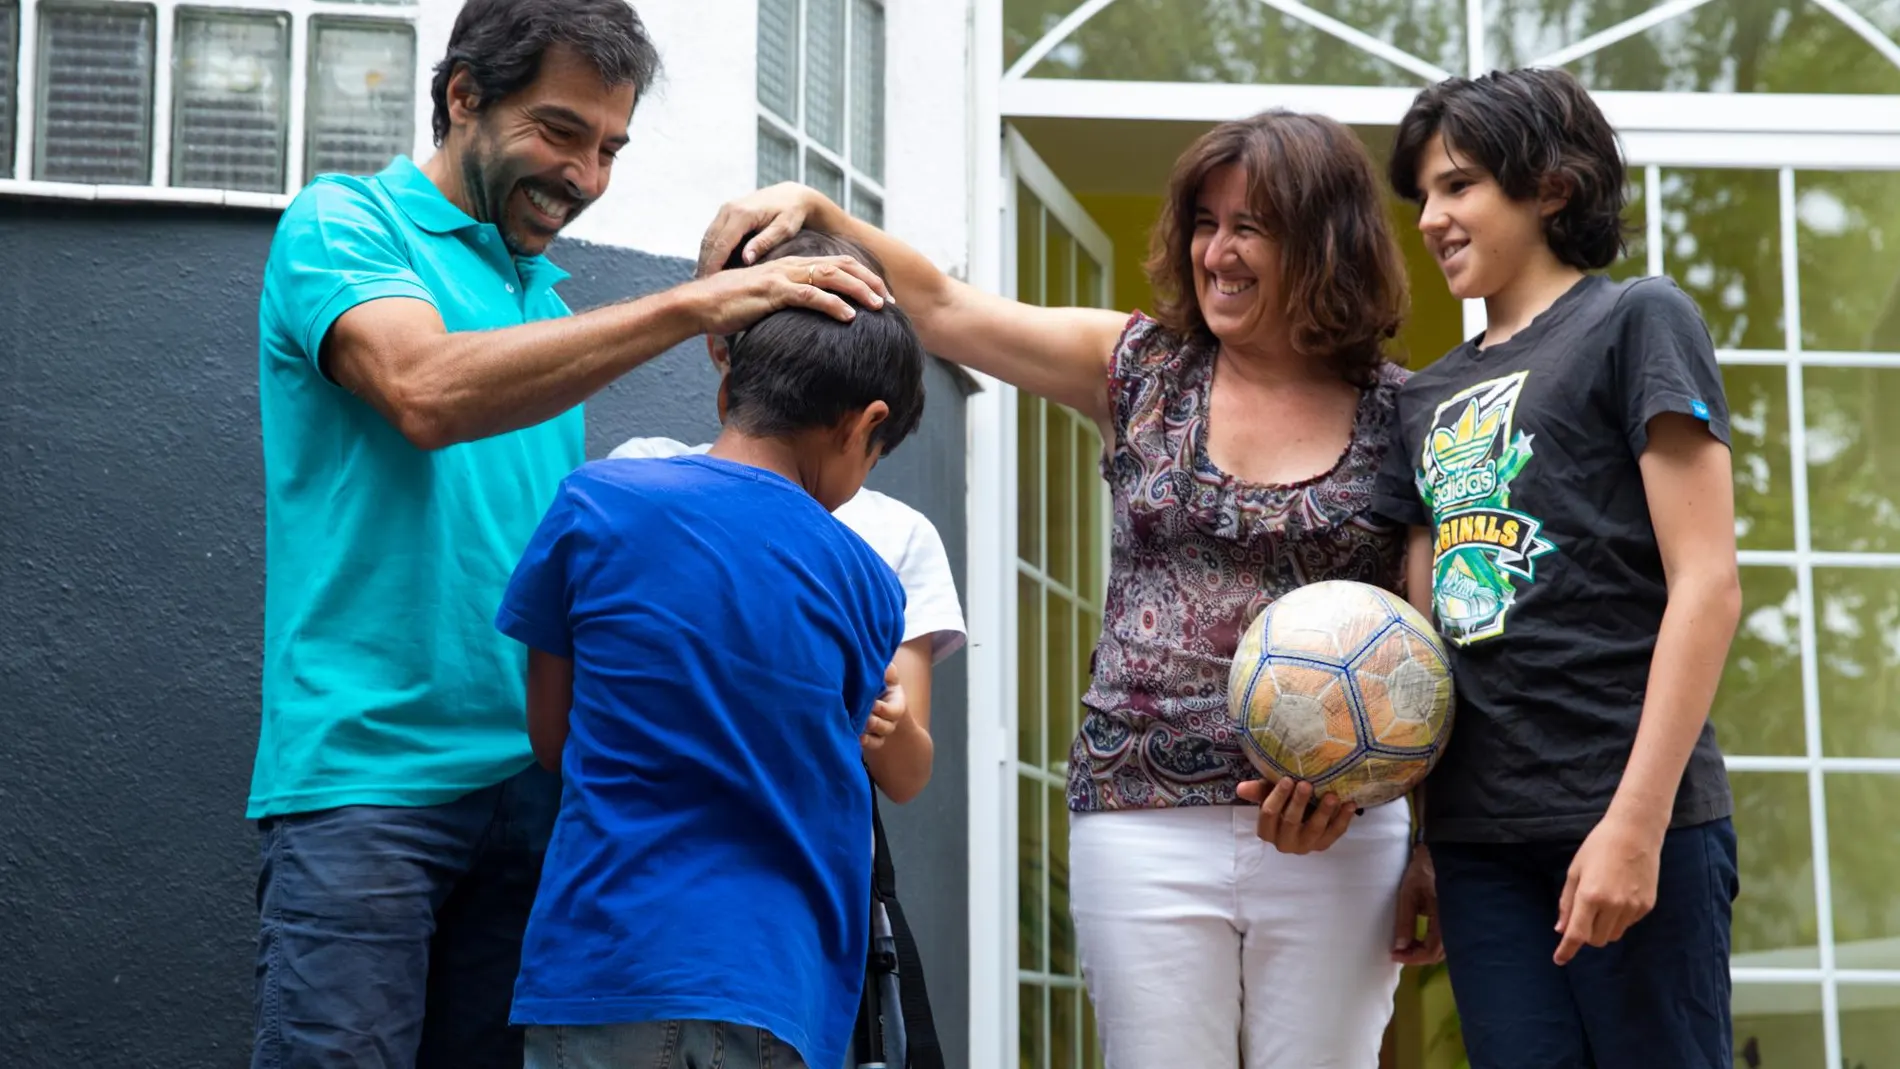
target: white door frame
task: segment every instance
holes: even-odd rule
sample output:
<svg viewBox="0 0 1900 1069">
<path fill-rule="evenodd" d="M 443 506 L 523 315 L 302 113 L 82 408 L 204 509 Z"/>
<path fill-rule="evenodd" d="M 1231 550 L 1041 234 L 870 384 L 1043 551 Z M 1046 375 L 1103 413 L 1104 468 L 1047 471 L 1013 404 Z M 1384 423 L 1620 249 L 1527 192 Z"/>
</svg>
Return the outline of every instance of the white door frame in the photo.
<svg viewBox="0 0 1900 1069">
<path fill-rule="evenodd" d="M 968 597 L 971 635 L 969 754 L 970 1048 L 972 1065 L 1014 1065 L 1019 1027 L 1017 914 L 1018 906 L 1016 651 L 1017 443 L 1016 388 L 993 378 L 978 376 L 983 388 L 968 402 L 969 496 L 967 504 L 970 533 Z M 1016 129 L 1002 125 L 999 138 L 977 135 L 979 179 L 973 182 L 977 219 L 994 221 L 995 231 L 972 243 L 972 283 L 1010 297 L 1018 294 L 1014 225 L 1018 181 L 1028 187 L 1090 257 L 1103 267 L 1103 294 L 1113 300 L 1113 250 L 1109 239 Z"/>
</svg>

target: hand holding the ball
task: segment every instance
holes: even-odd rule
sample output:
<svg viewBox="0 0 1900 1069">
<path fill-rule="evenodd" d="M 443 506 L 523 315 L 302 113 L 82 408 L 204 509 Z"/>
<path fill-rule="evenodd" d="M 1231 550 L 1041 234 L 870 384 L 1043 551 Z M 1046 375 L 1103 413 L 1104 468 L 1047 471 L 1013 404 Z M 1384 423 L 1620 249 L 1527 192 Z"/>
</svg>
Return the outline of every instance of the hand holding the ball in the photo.
<svg viewBox="0 0 1900 1069">
<path fill-rule="evenodd" d="M 1247 781 L 1240 784 L 1237 793 L 1243 800 L 1260 804 L 1257 831 L 1259 838 L 1274 845 L 1279 852 L 1297 855 L 1326 850 L 1345 834 L 1357 810 L 1330 792 L 1313 808 L 1313 788 L 1311 784 L 1283 777 L 1269 791 L 1264 781 Z"/>
<path fill-rule="evenodd" d="M 909 711 L 903 688 L 897 678 L 894 666 L 886 669 L 886 691 L 874 704 L 865 732 L 860 741 L 862 750 L 867 754 L 881 749 L 885 743 L 898 729 L 904 719 L 908 717 Z"/>
</svg>

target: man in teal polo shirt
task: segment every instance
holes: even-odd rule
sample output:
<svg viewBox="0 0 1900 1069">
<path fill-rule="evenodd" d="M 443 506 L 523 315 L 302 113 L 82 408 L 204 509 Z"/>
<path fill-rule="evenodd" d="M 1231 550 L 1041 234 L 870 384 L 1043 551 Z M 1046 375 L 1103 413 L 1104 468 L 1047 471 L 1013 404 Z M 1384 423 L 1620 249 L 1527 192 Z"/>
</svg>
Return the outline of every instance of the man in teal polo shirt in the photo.
<svg viewBox="0 0 1900 1069">
<path fill-rule="evenodd" d="M 422 167 L 402 158 L 374 177 L 320 176 L 284 212 L 267 264 L 260 310 L 260 397 L 266 473 L 267 561 L 262 728 L 247 812 L 262 828 L 254 1069 L 520 1066 L 521 1038 L 506 1025 L 522 936 L 558 799 L 559 780 L 535 767 L 525 729 L 525 651 L 491 626 L 516 560 L 564 476 L 583 462 L 581 401 L 636 365 L 700 333 L 729 334 L 790 303 L 851 317 L 842 295 L 875 308 L 886 294 L 873 274 L 839 257 L 784 260 L 691 283 L 657 295 L 573 316 L 552 287 L 565 276 L 542 255 L 557 232 L 604 192 L 636 104 L 658 67 L 655 49 L 625 0 L 471 0 L 459 16 L 433 86 L 436 153 Z"/>
</svg>

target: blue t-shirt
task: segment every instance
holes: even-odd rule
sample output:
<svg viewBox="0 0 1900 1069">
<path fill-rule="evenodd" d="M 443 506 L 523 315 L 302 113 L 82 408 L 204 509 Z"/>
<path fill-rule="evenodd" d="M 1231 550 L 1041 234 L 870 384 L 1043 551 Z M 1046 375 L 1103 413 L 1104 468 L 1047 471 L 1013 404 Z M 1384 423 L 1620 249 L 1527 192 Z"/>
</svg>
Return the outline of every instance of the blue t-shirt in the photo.
<svg viewBox="0 0 1900 1069">
<path fill-rule="evenodd" d="M 717 1020 L 764 1028 L 796 1048 L 813 1068 L 843 1064 L 865 974 L 871 888 L 870 788 L 858 741 L 904 631 L 904 594 L 893 572 L 866 543 L 792 482 L 758 468 L 697 455 L 660 461 L 609 460 L 590 463 L 566 479 L 523 556 L 497 615 L 496 627 L 531 647 L 573 660 L 574 681 L 562 803 L 525 939 L 512 1016 L 517 1023 L 585 1025 L 672 1019 Z"/>
<path fill-rule="evenodd" d="M 300 193 L 282 215 L 265 268 L 260 309 L 260 396 L 265 484 L 266 560 L 261 729 L 246 815 L 255 818 L 357 804 L 412 806 L 441 803 L 502 781 L 533 761 L 525 731 L 524 652 L 492 628 L 493 614 L 514 564 L 560 481 L 583 461 L 583 416 L 578 407 L 535 426 L 430 452 L 417 449 L 367 403 L 326 379 L 319 362 L 322 344 L 338 316 L 365 302 L 398 297 L 432 304 L 450 332 L 500 329 L 569 314 L 553 285 L 567 276 L 542 257 L 513 259 L 494 225 L 478 223 L 446 199 L 412 161 L 400 158 L 375 177 L 320 176 Z"/>
</svg>

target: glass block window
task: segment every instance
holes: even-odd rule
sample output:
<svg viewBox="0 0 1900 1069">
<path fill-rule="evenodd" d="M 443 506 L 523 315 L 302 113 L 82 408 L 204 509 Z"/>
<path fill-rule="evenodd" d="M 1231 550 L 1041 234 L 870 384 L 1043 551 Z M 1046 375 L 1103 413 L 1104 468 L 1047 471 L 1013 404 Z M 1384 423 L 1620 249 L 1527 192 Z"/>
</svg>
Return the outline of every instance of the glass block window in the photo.
<svg viewBox="0 0 1900 1069">
<path fill-rule="evenodd" d="M 143 184 L 150 181 L 155 10 L 142 5 L 73 6 L 42 4 L 39 10 L 39 81 L 37 97 L 37 136 L 33 174 L 36 179 L 96 184 Z"/>
<path fill-rule="evenodd" d="M 285 196 L 318 172 L 374 173 L 414 147 L 417 77 L 414 0 L 331 0 L 354 7 L 350 14 L 316 13 L 283 0 L 150 0 L 0 0 L 0 178 L 93 185 L 190 188 Z M 27 84 L 20 84 L 23 58 L 32 58 Z"/>
<path fill-rule="evenodd" d="M 186 10 L 179 14 L 176 53 L 172 173 L 172 185 L 279 193 L 284 185 L 289 69 L 289 19 L 284 14 L 247 14 Z"/>
<path fill-rule="evenodd" d="M 759 57 L 758 96 L 760 105 L 770 109 L 780 118 L 793 123 L 797 121 L 799 37 L 798 0 L 759 0 Z"/>
<path fill-rule="evenodd" d="M 759 57 L 758 90 L 759 112 L 758 183 L 761 187 L 784 181 L 798 181 L 815 188 L 860 217 L 881 225 L 884 205 L 885 67 L 885 13 L 882 0 L 758 0 Z"/>
<path fill-rule="evenodd" d="M 0 2 L 0 178 L 11 177 L 14 157 L 13 145 L 14 139 L 13 119 L 16 106 L 15 86 L 17 74 L 18 7 L 12 3 Z"/>
<path fill-rule="evenodd" d="M 308 98 L 306 179 L 325 172 L 363 174 L 377 172 L 396 155 L 411 149 L 414 121 L 415 45 L 411 26 L 318 19 L 312 29 L 311 85 Z"/>
</svg>

